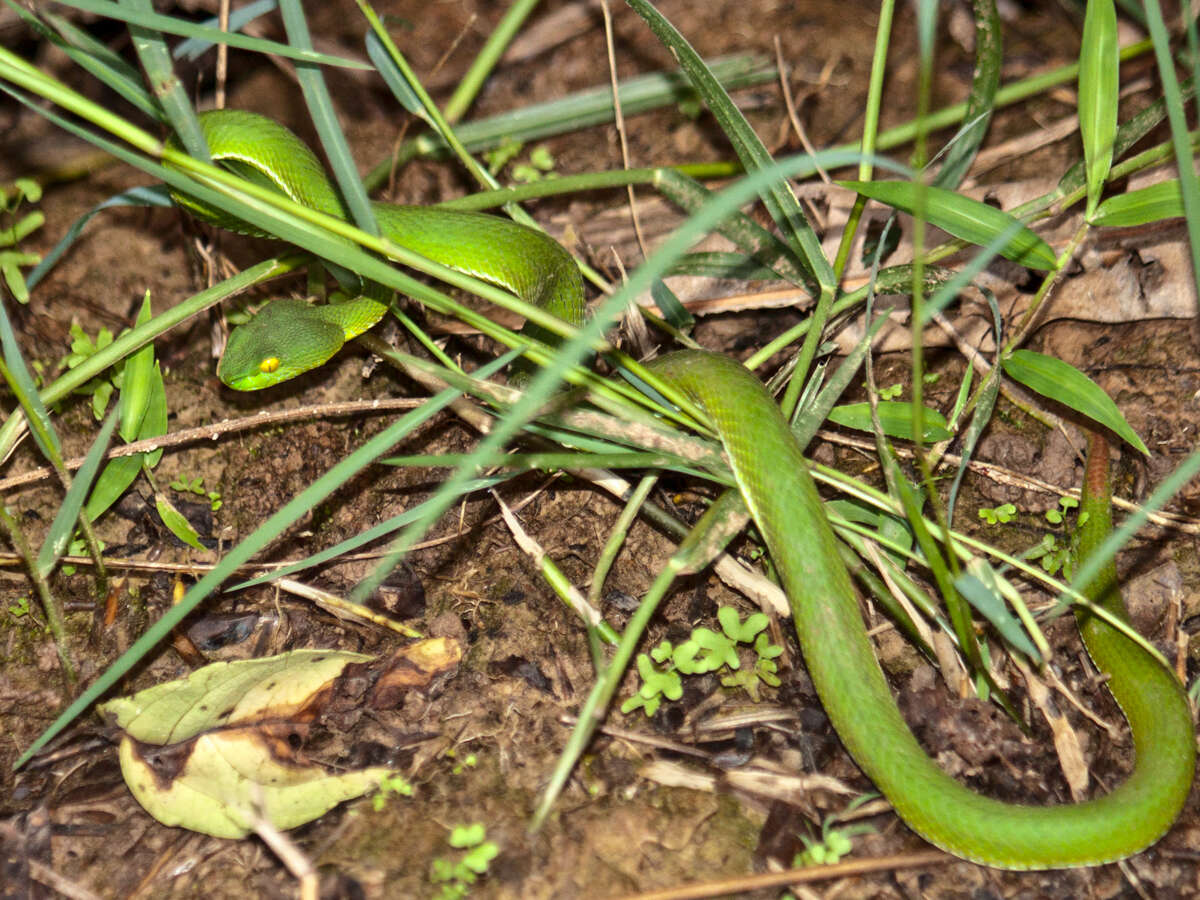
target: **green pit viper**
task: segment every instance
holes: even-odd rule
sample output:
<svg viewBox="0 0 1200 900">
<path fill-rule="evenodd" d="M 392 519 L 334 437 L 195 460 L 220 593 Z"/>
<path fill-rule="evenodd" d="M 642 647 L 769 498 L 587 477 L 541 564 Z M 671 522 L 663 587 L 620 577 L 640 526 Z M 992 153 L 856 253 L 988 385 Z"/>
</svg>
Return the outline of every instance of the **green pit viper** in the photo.
<svg viewBox="0 0 1200 900">
<path fill-rule="evenodd" d="M 913 830 L 950 853 L 982 864 L 1015 869 L 1057 868 L 1110 862 L 1142 850 L 1163 836 L 1181 811 L 1194 776 L 1196 742 L 1187 697 L 1178 680 L 1154 658 L 1114 628 L 1087 613 L 1076 616 L 1087 648 L 1131 726 L 1137 765 L 1124 783 L 1107 795 L 1082 803 L 1041 807 L 1004 803 L 975 794 L 944 773 L 925 753 L 902 718 L 865 632 L 856 594 L 805 459 L 777 405 L 756 377 L 733 359 L 707 352 L 683 351 L 658 359 L 653 370 L 705 410 L 722 442 L 736 480 L 779 573 L 790 602 L 805 663 L 832 724 L 849 752 Z M 578 325 L 584 314 L 582 282 L 571 257 L 559 244 L 537 231 L 490 215 L 379 203 L 373 208 L 386 237 L 431 259 L 496 284 Z M 218 369 L 222 381 L 239 390 L 257 389 L 290 378 L 327 360 L 348 340 L 380 320 L 386 307 L 367 299 L 313 307 L 295 299 L 269 303 L 250 323 L 234 330 Z M 202 123 L 213 159 L 267 181 L 295 201 L 344 218 L 342 202 L 312 151 L 295 134 L 269 119 L 242 111 L 204 113 Z M 1078 534 L 1083 555 L 1099 544 L 1111 529 L 1107 450 L 1100 439 L 1091 451 L 1082 509 L 1090 513 Z M 1090 597 L 1115 615 L 1127 619 L 1112 565 L 1088 587 Z M 185 198 L 176 198 L 196 215 L 244 231 Z"/>
</svg>

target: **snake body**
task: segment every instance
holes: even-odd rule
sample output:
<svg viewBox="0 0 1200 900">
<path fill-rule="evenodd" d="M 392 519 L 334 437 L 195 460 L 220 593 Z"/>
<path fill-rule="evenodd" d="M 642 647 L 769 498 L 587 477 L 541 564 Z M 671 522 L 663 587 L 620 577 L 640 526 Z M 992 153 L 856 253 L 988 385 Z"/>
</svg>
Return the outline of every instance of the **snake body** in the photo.
<svg viewBox="0 0 1200 900">
<path fill-rule="evenodd" d="M 1126 781 L 1106 796 L 1082 803 L 1041 807 L 1003 803 L 972 792 L 944 773 L 925 753 L 902 718 L 874 654 L 859 611 L 856 594 L 803 454 L 770 394 L 750 372 L 729 357 L 686 350 L 657 360 L 655 371 L 689 396 L 707 413 L 721 439 L 736 480 L 784 583 L 807 668 L 831 721 L 849 752 L 914 831 L 951 853 L 979 863 L 1013 869 L 1052 868 L 1103 863 L 1136 853 L 1161 837 L 1177 817 L 1189 793 L 1195 766 L 1195 735 L 1186 695 L 1175 676 L 1123 634 L 1090 615 L 1077 617 L 1087 648 L 1131 726 L 1136 764 Z M 375 214 L 388 237 L 442 263 L 496 283 L 576 324 L 583 316 L 582 286 L 572 259 L 558 244 L 538 232 L 491 216 L 379 204 Z M 222 378 L 246 390 L 282 379 L 326 360 L 366 318 L 373 324 L 383 311 L 357 312 L 358 301 L 315 308 L 298 301 L 275 301 L 254 322 L 235 331 L 220 367 Z M 202 119 L 213 156 L 251 169 L 294 199 L 342 216 L 341 203 L 312 152 L 295 135 L 268 119 L 246 113 L 209 113 Z M 1098 544 L 1111 528 L 1107 479 L 1091 475 L 1082 508 L 1090 513 L 1079 535 L 1084 552 Z M 1094 602 L 1127 618 L 1111 567 L 1087 589 Z"/>
</svg>

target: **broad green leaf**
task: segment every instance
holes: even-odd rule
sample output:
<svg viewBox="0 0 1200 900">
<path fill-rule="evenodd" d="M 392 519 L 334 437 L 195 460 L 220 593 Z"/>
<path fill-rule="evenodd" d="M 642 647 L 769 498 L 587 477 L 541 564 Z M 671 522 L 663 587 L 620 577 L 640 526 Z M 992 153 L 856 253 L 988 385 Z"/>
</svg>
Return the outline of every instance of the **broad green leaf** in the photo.
<svg viewBox="0 0 1200 900">
<path fill-rule="evenodd" d="M 909 402 L 889 401 L 880 401 L 877 406 L 881 426 L 885 434 L 898 439 L 912 440 L 912 406 Z M 869 402 L 858 403 L 835 406 L 828 415 L 829 420 L 842 426 L 870 433 L 873 429 Z M 934 443 L 952 438 L 953 434 L 948 428 L 945 418 L 939 411 L 925 406 L 922 443 Z"/>
<path fill-rule="evenodd" d="M 1043 396 L 1061 403 L 1111 430 L 1140 452 L 1148 456 L 1148 450 L 1140 438 L 1129 425 L 1115 403 L 1098 385 L 1082 372 L 1060 359 L 1020 348 L 1002 362 L 1003 371 L 1010 377 Z"/>
<path fill-rule="evenodd" d="M 1127 227 L 1147 224 L 1171 218 L 1177 218 L 1185 215 L 1181 185 L 1179 179 L 1172 179 L 1146 187 L 1104 199 L 1089 220 L 1090 225 L 1101 227 Z"/>
<path fill-rule="evenodd" d="M 178 511 L 165 495 L 160 492 L 155 495 L 155 507 L 163 523 L 177 538 L 195 549 L 203 551 L 205 549 L 201 543 L 198 534 L 183 515 Z"/>
<path fill-rule="evenodd" d="M 1078 93 L 1078 114 L 1085 159 L 1087 192 L 1086 216 L 1090 220 L 1097 207 L 1112 161 L 1117 124 L 1117 107 L 1119 83 L 1119 54 L 1116 13 L 1112 0 L 1088 0 L 1080 50 Z"/>
<path fill-rule="evenodd" d="M 1016 232 L 999 251 L 1002 256 L 1031 268 L 1046 270 L 1057 268 L 1057 260 L 1051 247 L 1040 237 L 1009 214 L 984 203 L 941 188 L 926 186 L 924 190 L 924 213 L 926 220 L 954 236 L 970 243 L 984 247 L 1016 224 Z M 919 186 L 912 182 L 898 181 L 865 182 L 853 181 L 838 181 L 839 185 L 911 214 L 915 214 Z"/>
<path fill-rule="evenodd" d="M 370 657 L 342 651 L 298 650 L 280 656 L 207 665 L 181 680 L 170 682 L 100 705 L 100 712 L 124 731 L 118 753 L 124 779 L 137 800 L 159 822 L 225 838 L 242 838 L 252 831 L 259 811 L 274 828 L 289 829 L 310 822 L 345 800 L 362 795 L 392 773 L 383 767 L 332 774 L 320 765 L 308 763 L 290 746 L 308 712 L 321 703 L 321 696 L 350 663 L 368 661 Z"/>
</svg>

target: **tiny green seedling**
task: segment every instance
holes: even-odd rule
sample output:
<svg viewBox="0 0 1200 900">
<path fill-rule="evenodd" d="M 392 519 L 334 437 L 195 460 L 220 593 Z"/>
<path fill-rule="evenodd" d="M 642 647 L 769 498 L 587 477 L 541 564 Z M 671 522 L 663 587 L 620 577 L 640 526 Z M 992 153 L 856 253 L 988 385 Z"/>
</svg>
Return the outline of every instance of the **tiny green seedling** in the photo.
<svg viewBox="0 0 1200 900">
<path fill-rule="evenodd" d="M 447 840 L 452 848 L 466 851 L 456 860 L 449 857 L 438 857 L 431 863 L 430 880 L 433 884 L 442 886 L 440 892 L 435 895 L 439 900 L 459 900 L 467 895 L 480 876 L 486 875 L 491 861 L 499 854 L 499 847 L 493 842 L 486 840 L 486 829 L 482 823 L 455 826 Z"/>
<path fill-rule="evenodd" d="M 1058 525 L 1062 524 L 1065 518 L 1065 514 L 1070 510 L 1078 507 L 1079 503 L 1076 499 L 1069 497 L 1061 497 L 1058 502 L 1058 508 L 1049 510 L 1045 513 L 1045 517 L 1050 524 Z M 1086 514 L 1082 514 L 1081 520 L 1086 521 Z"/>
<path fill-rule="evenodd" d="M 754 700 L 758 700 L 758 685 L 760 681 L 774 687 L 779 685 L 775 660 L 783 652 L 782 648 L 771 644 L 765 633 L 768 620 L 764 613 L 752 614 L 743 622 L 734 607 L 722 607 L 717 611 L 722 630 L 721 634 L 704 627 L 695 628 L 688 640 L 676 646 L 665 640 L 647 654 L 642 652 L 637 658 L 637 665 L 642 684 L 637 693 L 621 706 L 622 713 L 628 713 L 640 708 L 649 716 L 655 715 L 663 698 L 677 701 L 682 695 L 682 675 L 695 675 L 727 669 L 732 673 L 721 678 L 725 687 L 744 687 Z M 739 644 L 750 644 L 756 653 L 755 665 L 743 671 L 737 648 Z"/>
<path fill-rule="evenodd" d="M 478 764 L 478 759 L 475 753 L 469 753 L 460 759 L 458 759 L 456 751 L 452 748 L 445 753 L 448 759 L 455 760 L 455 763 L 451 770 L 452 774 L 459 775 L 468 769 L 474 769 Z"/>
<path fill-rule="evenodd" d="M 898 383 L 880 389 L 878 393 L 879 399 L 885 401 L 893 400 L 901 396 L 903 389 L 903 385 Z"/>
<path fill-rule="evenodd" d="M 24 252 L 18 249 L 18 244 L 44 224 L 45 218 L 41 210 L 33 210 L 14 222 L 9 223 L 25 202 L 37 204 L 42 196 L 41 186 L 31 179 L 19 178 L 8 191 L 0 187 L 0 224 L 0 276 L 16 300 L 23 305 L 29 303 L 29 291 L 21 267 L 35 266 L 42 261 L 40 255 Z"/>
<path fill-rule="evenodd" d="M 88 548 L 82 537 L 74 537 L 69 545 L 65 555 L 70 556 L 83 556 L 88 554 Z M 78 571 L 74 565 L 65 564 L 61 567 L 61 571 L 64 576 L 72 576 Z M 97 543 L 102 551 L 106 547 L 106 543 L 102 540 Z"/>
<path fill-rule="evenodd" d="M 515 165 L 512 170 L 512 179 L 518 183 L 530 183 L 556 177 L 553 171 L 556 164 L 553 156 L 545 145 L 541 145 L 531 150 L 528 162 Z"/>
<path fill-rule="evenodd" d="M 1067 579 L 1073 578 L 1073 538 L 1067 538 L 1060 534 L 1046 533 L 1038 544 L 1027 553 L 1029 560 L 1038 562 L 1048 574 L 1055 575 L 1061 570 Z M 1055 526 L 1061 526 L 1065 521 L 1067 513 L 1078 506 L 1078 501 L 1069 497 L 1063 497 L 1059 499 L 1058 508 L 1049 510 L 1045 514 L 1046 521 Z M 1077 527 L 1087 521 L 1088 513 L 1082 511 L 1077 518 Z"/>
<path fill-rule="evenodd" d="M 72 322 L 70 329 L 71 342 L 70 351 L 59 363 L 69 369 L 76 368 L 92 356 L 112 343 L 114 339 L 113 333 L 107 327 L 101 327 L 93 341 L 77 322 Z M 98 421 L 102 419 L 119 377 L 119 373 L 110 378 L 96 377 L 75 389 L 72 393 L 92 397 L 92 413 Z M 119 363 L 116 370 L 122 367 Z"/>
<path fill-rule="evenodd" d="M 796 855 L 793 861 L 793 867 L 800 867 L 820 865 L 829 865 L 839 862 L 852 848 L 852 837 L 876 832 L 873 827 L 865 824 L 853 825 L 839 825 L 840 820 L 867 802 L 879 796 L 875 793 L 868 793 L 852 801 L 844 810 L 827 816 L 822 823 L 820 842 L 801 835 L 807 849 Z"/>
<path fill-rule="evenodd" d="M 980 508 L 978 511 L 978 516 L 990 525 L 1005 524 L 1011 521 L 1015 516 L 1017 511 L 1015 505 L 1011 503 L 1006 503 L 994 508 Z"/>
<path fill-rule="evenodd" d="M 171 482 L 170 487 L 177 492 L 194 494 L 208 501 L 213 512 L 219 511 L 223 504 L 220 493 L 216 491 L 206 491 L 203 486 L 203 478 L 198 476 L 186 482 L 181 478 Z"/>
<path fill-rule="evenodd" d="M 9 614 L 18 619 L 27 616 L 31 610 L 31 598 L 28 596 L 23 596 L 15 599 L 8 608 Z"/>
<path fill-rule="evenodd" d="M 378 791 L 372 795 L 372 807 L 377 812 L 382 811 L 393 797 L 411 797 L 413 793 L 413 788 L 410 782 L 396 773 L 384 777 L 379 783 Z"/>
</svg>

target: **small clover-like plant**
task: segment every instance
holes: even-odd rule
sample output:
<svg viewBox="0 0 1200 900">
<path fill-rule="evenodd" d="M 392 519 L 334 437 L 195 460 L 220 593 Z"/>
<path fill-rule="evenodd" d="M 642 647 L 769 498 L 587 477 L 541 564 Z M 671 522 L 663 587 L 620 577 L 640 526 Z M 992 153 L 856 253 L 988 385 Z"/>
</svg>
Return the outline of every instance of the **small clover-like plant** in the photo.
<svg viewBox="0 0 1200 900">
<path fill-rule="evenodd" d="M 692 675 L 729 669 L 730 674 L 723 676 L 720 683 L 727 687 L 744 687 L 757 702 L 760 682 L 775 687 L 780 686 L 775 659 L 784 652 L 781 647 L 771 644 L 765 632 L 769 620 L 765 614 L 754 612 L 743 621 L 734 607 L 720 607 L 717 615 L 721 628 L 721 633 L 702 627 L 695 628 L 688 639 L 675 646 L 664 640 L 647 654 L 638 654 L 637 665 L 642 684 L 637 693 L 622 705 L 621 712 L 628 713 L 640 708 L 649 716 L 654 716 L 663 699 L 674 700 L 682 696 L 682 681 L 679 675 Z M 742 668 L 738 650 L 738 644 L 751 644 L 756 654 L 755 666 L 746 669 Z"/>
<path fill-rule="evenodd" d="M 1054 525 L 1058 525 L 1062 524 L 1065 518 L 1065 514 L 1071 509 L 1078 507 L 1078 500 L 1070 497 L 1061 497 L 1058 502 L 1058 508 L 1049 510 L 1044 514 L 1047 521 Z M 1086 516 L 1086 513 L 1081 515 L 1081 521 L 1087 521 L 1082 517 Z"/>
<path fill-rule="evenodd" d="M 213 512 L 219 511 L 223 504 L 220 493 L 216 491 L 205 491 L 203 484 L 203 477 L 198 476 L 189 481 L 185 481 L 181 478 L 171 482 L 170 487 L 177 492 L 194 494 L 208 501 Z"/>
<path fill-rule="evenodd" d="M 1055 575 L 1061 570 L 1065 578 L 1070 579 L 1073 575 L 1073 560 L 1074 538 L 1054 533 L 1046 533 L 1038 544 L 1027 553 L 1029 560 L 1038 562 L 1048 574 Z M 1078 500 L 1068 497 L 1059 498 L 1058 508 L 1048 510 L 1045 514 L 1046 521 L 1055 526 L 1062 526 L 1071 510 L 1078 507 Z M 1090 515 L 1086 512 L 1080 512 L 1076 520 L 1076 527 L 1084 524 Z"/>
<path fill-rule="evenodd" d="M 372 807 L 377 812 L 383 810 L 392 797 L 411 797 L 413 793 L 413 788 L 410 782 L 396 772 L 381 779 L 376 793 L 372 795 Z"/>
<path fill-rule="evenodd" d="M 847 805 L 846 809 L 828 816 L 822 822 L 821 837 L 818 842 L 801 835 L 807 849 L 801 853 L 797 854 L 793 861 L 793 867 L 820 865 L 828 865 L 836 863 L 852 849 L 852 837 L 872 833 L 876 830 L 870 825 L 842 825 L 839 820 L 878 795 L 873 792 L 857 798 Z"/>
<path fill-rule="evenodd" d="M 879 399 L 885 401 L 894 400 L 902 394 L 903 390 L 903 385 L 899 383 L 880 388 L 878 392 Z"/>
<path fill-rule="evenodd" d="M 990 525 L 1005 524 L 1011 521 L 1015 516 L 1017 511 L 1015 505 L 1011 503 L 1006 503 L 994 508 L 980 508 L 978 511 L 978 516 Z"/>
<path fill-rule="evenodd" d="M 457 860 L 447 857 L 437 857 L 431 864 L 430 879 L 432 883 L 442 885 L 437 900 L 459 900 L 468 894 L 472 885 L 487 872 L 491 862 L 499 853 L 499 847 L 493 842 L 486 840 L 486 829 L 482 823 L 455 826 L 447 840 L 452 848 L 466 851 Z"/>
<path fill-rule="evenodd" d="M 112 343 L 114 335 L 108 328 L 102 327 L 93 341 L 78 323 L 73 321 L 69 329 L 71 340 L 70 351 L 60 363 L 70 369 L 76 368 L 92 356 Z M 117 375 L 112 379 L 97 376 L 75 389 L 73 393 L 91 397 L 93 414 L 97 420 L 101 420 L 114 391 L 114 381 L 119 379 Z M 120 370 L 123 366 L 119 365 L 115 369 Z"/>
<path fill-rule="evenodd" d="M 1029 559 L 1039 563 L 1048 574 L 1055 575 L 1062 569 L 1066 577 L 1070 578 L 1070 547 L 1055 535 L 1049 533 L 1044 535 L 1040 543 L 1029 552 Z"/>
<path fill-rule="evenodd" d="M 620 709 L 625 714 L 642 707 L 645 711 L 648 718 L 658 711 L 662 696 L 672 701 L 682 697 L 682 680 L 673 665 L 665 669 L 658 669 L 648 654 L 642 653 L 637 656 L 637 667 L 642 680 L 642 685 L 636 694 L 625 702 Z"/>
</svg>

